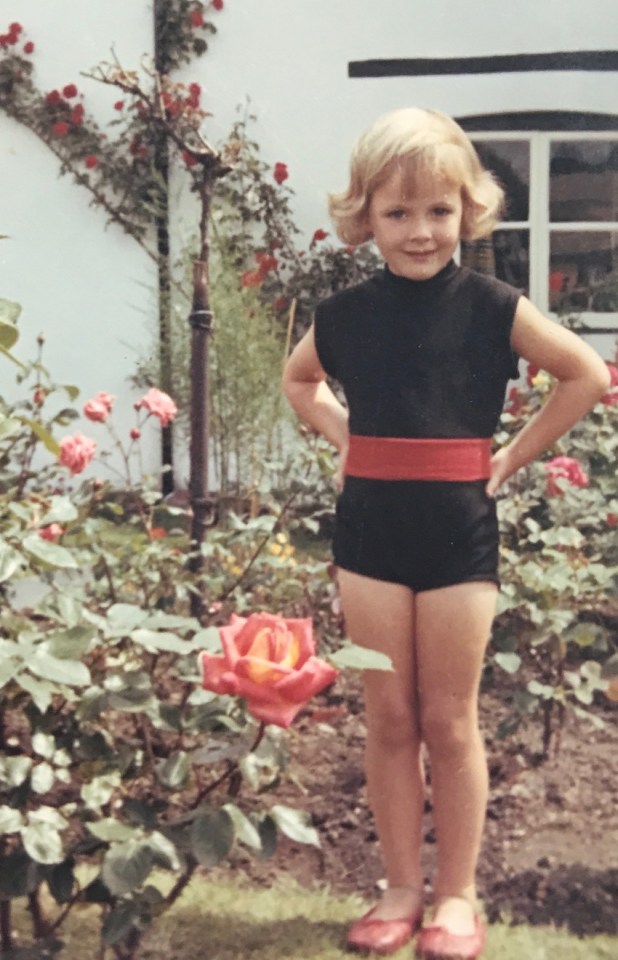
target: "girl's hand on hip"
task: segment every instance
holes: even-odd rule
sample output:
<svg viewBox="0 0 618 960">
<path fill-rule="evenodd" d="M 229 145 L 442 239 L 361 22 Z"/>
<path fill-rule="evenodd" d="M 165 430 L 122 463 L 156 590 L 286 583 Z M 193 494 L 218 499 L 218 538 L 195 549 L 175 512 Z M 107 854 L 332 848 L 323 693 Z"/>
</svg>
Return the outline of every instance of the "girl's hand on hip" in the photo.
<svg viewBox="0 0 618 960">
<path fill-rule="evenodd" d="M 485 489 L 486 494 L 493 498 L 507 478 L 514 472 L 509 462 L 510 458 L 508 448 L 504 447 L 499 450 L 492 456 L 490 464 L 491 470 L 491 474 Z"/>
</svg>

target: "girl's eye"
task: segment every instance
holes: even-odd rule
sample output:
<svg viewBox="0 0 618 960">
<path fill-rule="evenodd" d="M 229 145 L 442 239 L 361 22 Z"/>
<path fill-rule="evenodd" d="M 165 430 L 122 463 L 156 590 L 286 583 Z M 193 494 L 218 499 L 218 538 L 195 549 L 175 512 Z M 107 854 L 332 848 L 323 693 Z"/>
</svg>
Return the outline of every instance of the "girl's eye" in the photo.
<svg viewBox="0 0 618 960">
<path fill-rule="evenodd" d="M 452 213 L 452 209 L 448 207 L 441 206 L 434 208 L 434 215 L 440 217 L 444 217 L 449 215 Z"/>
<path fill-rule="evenodd" d="M 405 211 L 402 209 L 396 209 L 388 212 L 387 216 L 392 219 L 398 220 L 402 219 L 405 215 Z"/>
</svg>

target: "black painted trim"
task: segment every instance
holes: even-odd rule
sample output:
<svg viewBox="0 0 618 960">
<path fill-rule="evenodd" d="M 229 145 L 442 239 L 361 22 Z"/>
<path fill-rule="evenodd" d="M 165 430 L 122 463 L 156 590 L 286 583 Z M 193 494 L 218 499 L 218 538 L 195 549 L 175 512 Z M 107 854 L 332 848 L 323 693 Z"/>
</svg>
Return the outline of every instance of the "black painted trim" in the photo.
<svg viewBox="0 0 618 960">
<path fill-rule="evenodd" d="M 469 133 L 480 132 L 527 131 L 618 131 L 618 114 L 559 111 L 528 111 L 467 116 L 456 118 L 461 127 Z"/>
<path fill-rule="evenodd" d="M 545 71 L 618 71 L 618 50 L 598 50 L 561 52 L 449 58 L 378 59 L 361 61 L 353 61 L 348 64 L 348 74 L 350 78 L 367 78 L 405 76 L 420 76 Z"/>
</svg>

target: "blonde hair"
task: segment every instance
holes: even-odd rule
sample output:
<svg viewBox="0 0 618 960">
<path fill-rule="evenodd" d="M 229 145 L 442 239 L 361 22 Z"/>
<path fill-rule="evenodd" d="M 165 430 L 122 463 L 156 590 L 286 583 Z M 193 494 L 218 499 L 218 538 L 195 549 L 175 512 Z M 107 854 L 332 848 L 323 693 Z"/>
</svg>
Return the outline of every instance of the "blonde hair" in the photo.
<svg viewBox="0 0 618 960">
<path fill-rule="evenodd" d="M 371 238 L 367 215 L 372 195 L 400 166 L 410 180 L 423 175 L 441 176 L 461 188 L 463 208 L 461 230 L 462 239 L 473 240 L 490 234 L 499 219 L 504 199 L 504 192 L 491 173 L 484 169 L 469 138 L 455 121 L 439 111 L 416 108 L 404 108 L 381 116 L 359 139 L 352 151 L 349 186 L 344 192 L 329 194 L 329 210 L 339 236 L 345 243 L 356 245 Z"/>
</svg>

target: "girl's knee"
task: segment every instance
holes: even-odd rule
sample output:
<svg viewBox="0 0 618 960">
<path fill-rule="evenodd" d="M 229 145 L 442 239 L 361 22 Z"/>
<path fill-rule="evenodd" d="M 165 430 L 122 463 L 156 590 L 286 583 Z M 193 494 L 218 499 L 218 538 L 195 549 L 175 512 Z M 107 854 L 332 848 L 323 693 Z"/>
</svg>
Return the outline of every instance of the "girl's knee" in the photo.
<svg viewBox="0 0 618 960">
<path fill-rule="evenodd" d="M 392 704 L 382 704 L 379 709 L 371 711 L 367 718 L 367 738 L 382 749 L 391 751 L 408 748 L 412 745 L 418 745 L 420 741 L 420 732 L 418 719 L 414 707 L 399 706 Z"/>
<path fill-rule="evenodd" d="M 439 757 L 457 757 L 475 747 L 478 743 L 480 738 L 477 719 L 476 710 L 449 711 L 442 705 L 436 705 L 423 711 L 421 717 L 421 728 L 422 738 L 426 745 L 430 756 Z"/>
</svg>

